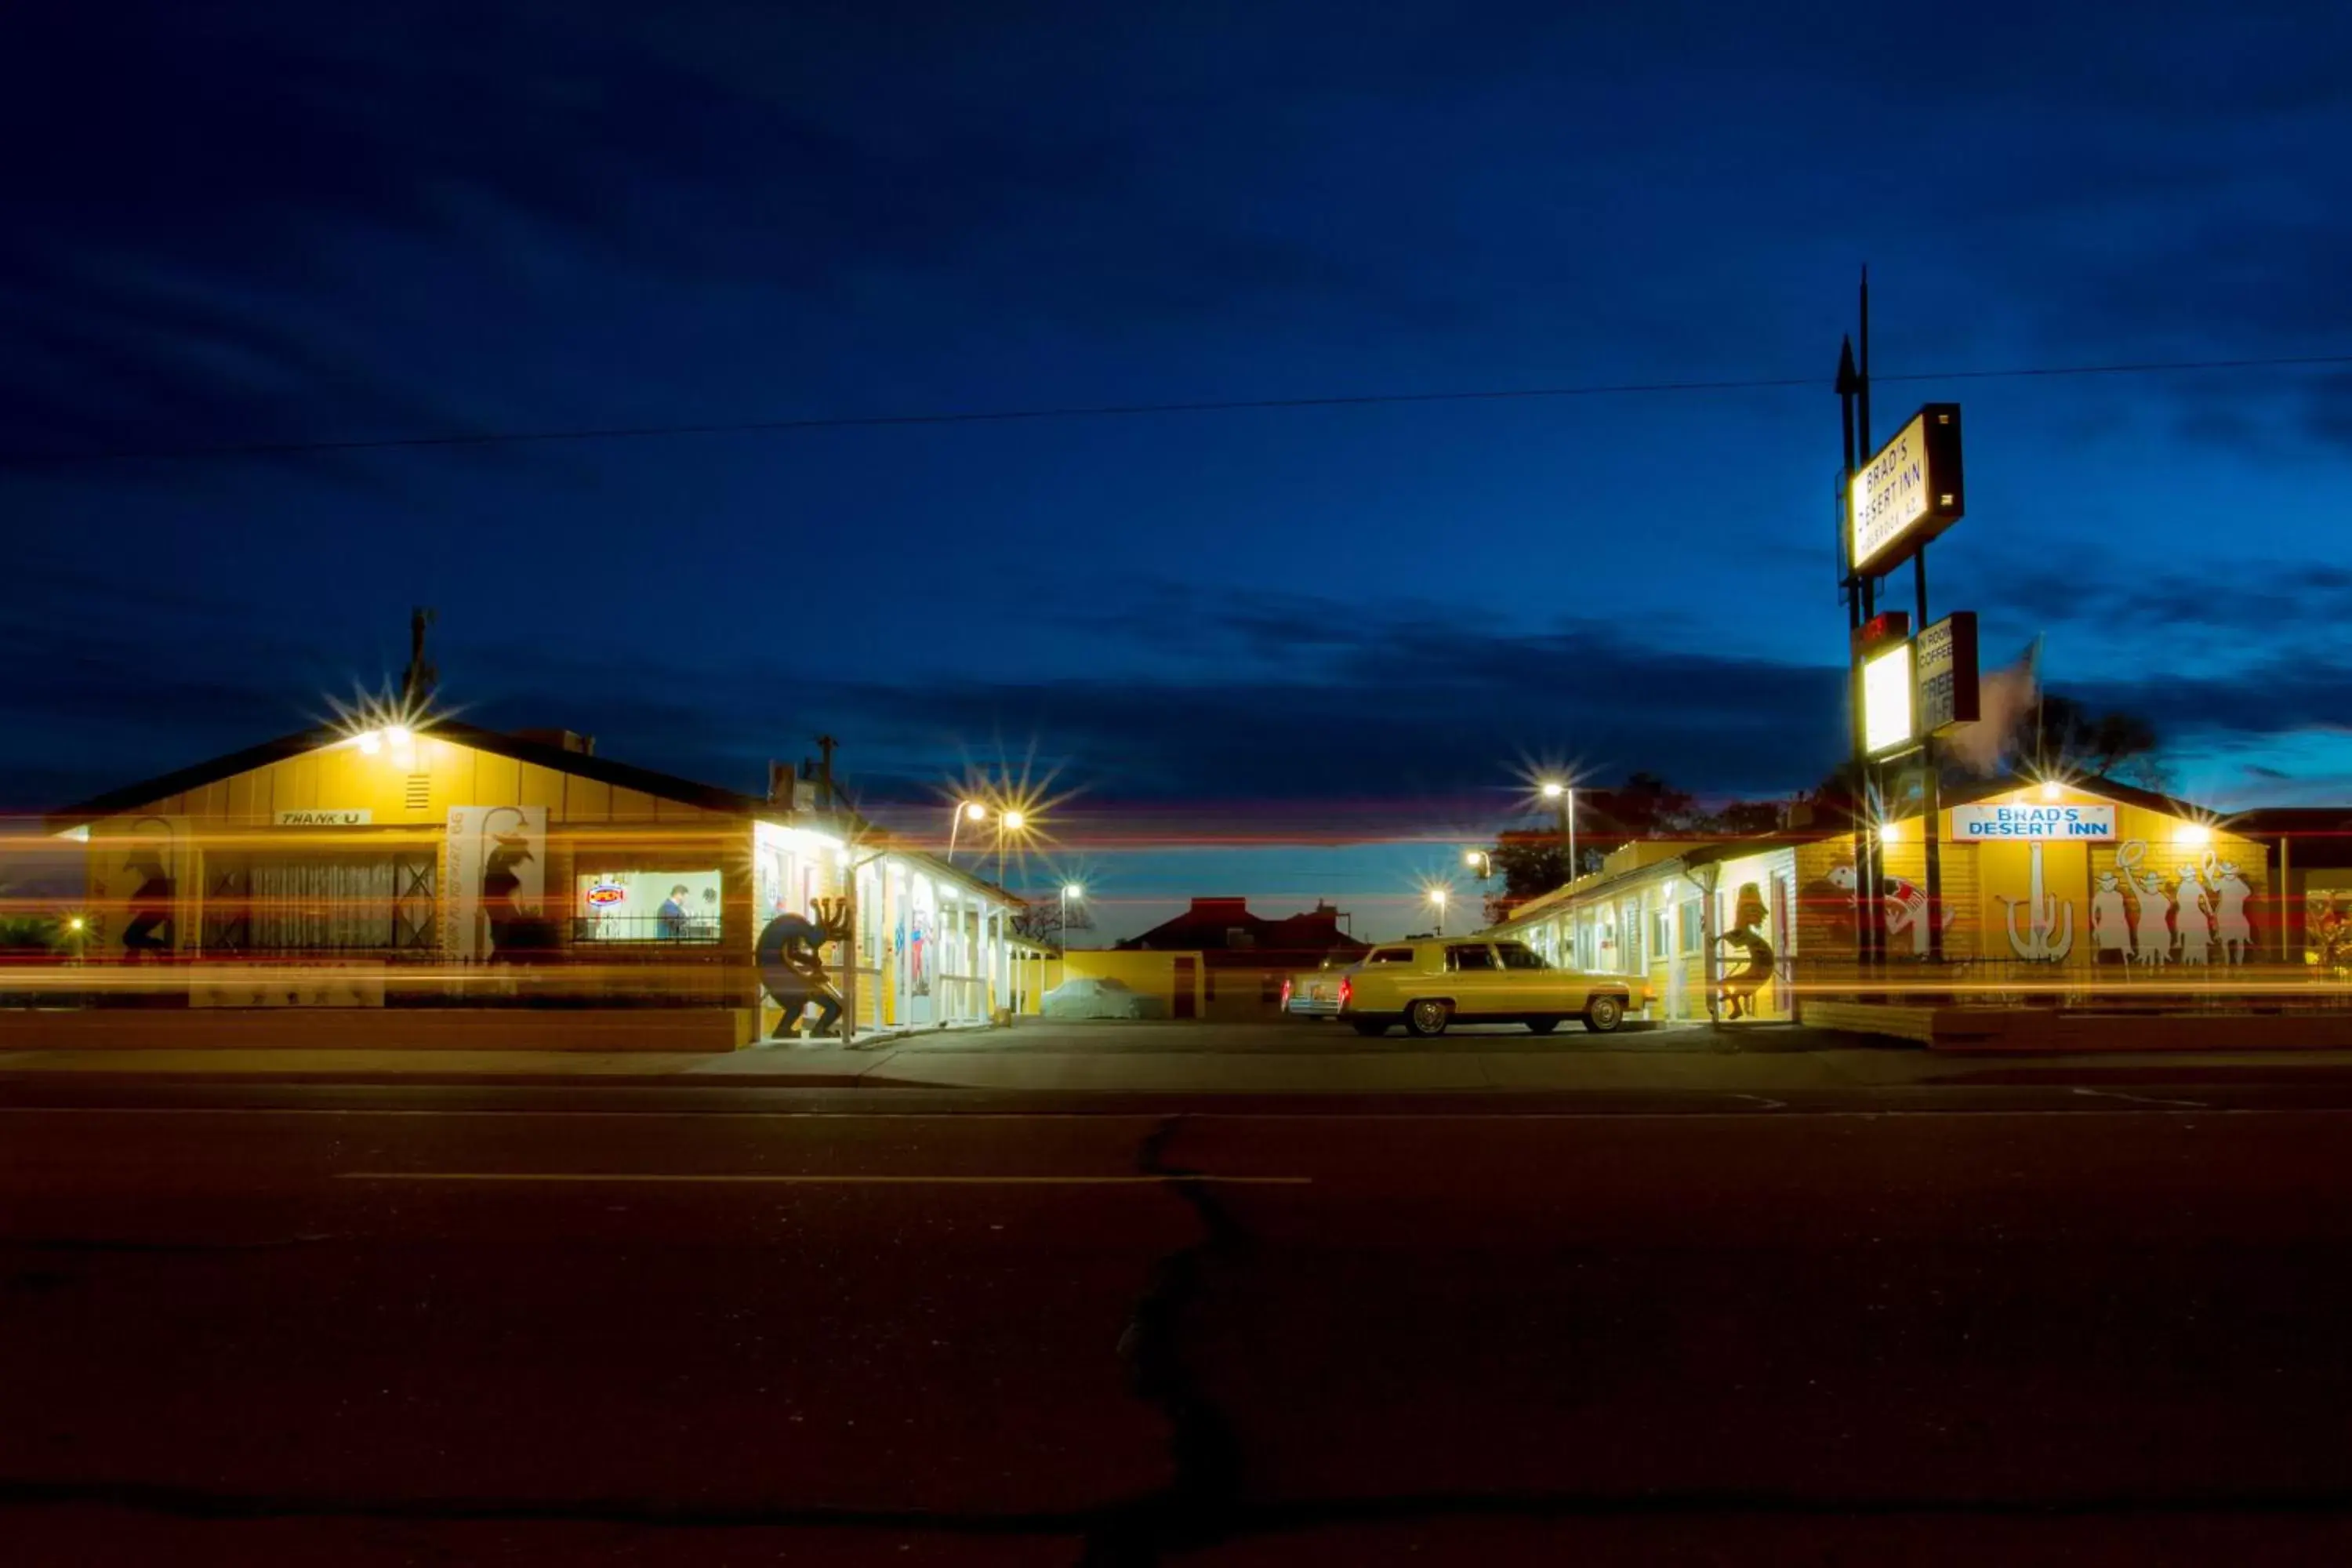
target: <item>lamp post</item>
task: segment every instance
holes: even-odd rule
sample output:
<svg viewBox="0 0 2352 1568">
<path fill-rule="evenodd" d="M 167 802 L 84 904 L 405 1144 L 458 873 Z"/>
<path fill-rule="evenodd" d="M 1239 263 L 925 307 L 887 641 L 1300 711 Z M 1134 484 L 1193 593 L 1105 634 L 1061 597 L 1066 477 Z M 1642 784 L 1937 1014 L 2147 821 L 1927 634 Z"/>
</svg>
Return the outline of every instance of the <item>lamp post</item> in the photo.
<svg viewBox="0 0 2352 1568">
<path fill-rule="evenodd" d="M 1434 935 L 1444 937 L 1444 919 L 1448 898 L 1448 890 L 1441 887 L 1429 889 L 1427 897 L 1434 908 L 1436 916 Z"/>
<path fill-rule="evenodd" d="M 1071 900 L 1083 899 L 1084 890 L 1082 885 L 1074 882 L 1064 884 L 1059 890 L 1060 903 L 1060 916 L 1057 930 L 1059 944 L 1066 953 L 1069 946 L 1068 927 L 1068 910 Z"/>
<path fill-rule="evenodd" d="M 978 801 L 966 801 L 958 803 L 951 816 L 950 839 L 946 857 L 948 864 L 952 865 L 961 826 L 964 820 L 971 820 L 976 824 L 985 819 L 988 814 L 987 807 Z"/>
<path fill-rule="evenodd" d="M 1492 877 L 1491 854 L 1486 851 L 1465 850 L 1464 854 L 1464 866 L 1474 870 L 1482 880 Z"/>
<path fill-rule="evenodd" d="M 1573 811 L 1574 791 L 1572 786 L 1558 780 L 1549 780 L 1540 784 L 1540 792 L 1544 798 L 1559 802 L 1560 830 L 1568 858 L 1568 880 L 1572 882 L 1578 876 L 1576 837 Z"/>
</svg>

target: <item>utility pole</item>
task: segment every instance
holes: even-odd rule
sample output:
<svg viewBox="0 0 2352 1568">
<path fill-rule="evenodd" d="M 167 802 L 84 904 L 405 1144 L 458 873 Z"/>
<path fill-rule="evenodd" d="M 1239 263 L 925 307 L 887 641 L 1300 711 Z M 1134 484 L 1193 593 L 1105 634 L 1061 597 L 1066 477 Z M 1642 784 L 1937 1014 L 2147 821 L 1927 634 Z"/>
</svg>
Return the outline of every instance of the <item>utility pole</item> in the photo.
<svg viewBox="0 0 2352 1568">
<path fill-rule="evenodd" d="M 1865 967 L 1871 961 L 1877 902 L 1871 829 L 1866 812 L 1869 770 L 1864 735 L 1861 663 L 1855 652 L 1855 635 L 1867 616 L 1865 582 L 1853 569 L 1850 560 L 1850 495 L 1859 459 L 1857 405 L 1864 385 L 1854 357 L 1852 338 L 1843 340 L 1835 383 L 1841 406 L 1843 460 L 1836 502 L 1837 559 L 1841 567 L 1841 584 L 1849 609 L 1848 682 L 1854 795 L 1853 827 L 1857 963 Z"/>
<path fill-rule="evenodd" d="M 404 719 L 420 716 L 437 685 L 437 670 L 425 658 L 426 629 L 437 620 L 437 612 L 432 608 L 420 606 L 413 609 L 411 619 L 411 656 L 402 679 L 402 709 Z"/>
</svg>

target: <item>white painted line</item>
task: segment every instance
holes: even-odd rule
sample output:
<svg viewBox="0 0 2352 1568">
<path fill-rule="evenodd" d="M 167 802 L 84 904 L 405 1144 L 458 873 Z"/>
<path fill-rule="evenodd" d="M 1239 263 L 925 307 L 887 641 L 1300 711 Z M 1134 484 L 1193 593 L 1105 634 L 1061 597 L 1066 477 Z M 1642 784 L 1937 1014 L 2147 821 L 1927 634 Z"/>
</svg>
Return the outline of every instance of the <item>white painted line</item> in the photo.
<svg viewBox="0 0 2352 1568">
<path fill-rule="evenodd" d="M 338 1180 L 437 1183 L 914 1185 L 1157 1186 L 1175 1184 L 1243 1185 L 1306 1185 L 1314 1183 L 1308 1176 L 1185 1174 L 1149 1175 L 936 1175 L 816 1173 L 347 1172 L 335 1173 Z"/>
<path fill-rule="evenodd" d="M 2203 1110 L 2210 1109 L 2206 1102 L 2168 1099 L 2133 1094 L 2116 1090 L 2106 1090 L 2077 1086 L 2072 1091 L 2075 1095 L 2124 1100 L 2150 1105 Z"/>
</svg>

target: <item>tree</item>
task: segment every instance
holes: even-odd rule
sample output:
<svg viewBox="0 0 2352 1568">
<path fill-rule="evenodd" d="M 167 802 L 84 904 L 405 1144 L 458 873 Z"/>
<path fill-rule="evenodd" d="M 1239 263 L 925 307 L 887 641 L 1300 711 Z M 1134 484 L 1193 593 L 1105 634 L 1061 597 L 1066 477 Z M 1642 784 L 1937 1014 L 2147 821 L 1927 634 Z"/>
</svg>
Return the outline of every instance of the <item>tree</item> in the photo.
<svg viewBox="0 0 2352 1568">
<path fill-rule="evenodd" d="M 1774 832 L 1782 826 L 1783 805 L 1778 801 L 1733 801 L 1711 816 L 1710 826 L 1727 836 L 1743 837 Z"/>
<path fill-rule="evenodd" d="M 2020 755 L 2031 759 L 2036 771 L 2047 775 L 2078 770 L 2106 777 L 2125 764 L 2153 756 L 2161 742 L 2153 723 L 2142 716 L 2118 710 L 2095 714 L 2087 705 L 2061 692 L 2043 693 L 2036 710 L 2031 710 L 2021 716 L 2015 743 Z"/>
<path fill-rule="evenodd" d="M 1069 902 L 1066 929 L 1063 921 L 1064 900 L 1057 898 L 1027 903 L 1013 913 L 1011 929 L 1015 937 L 1049 946 L 1061 947 L 1065 931 L 1091 931 L 1095 925 L 1089 907 L 1082 900 Z"/>
</svg>

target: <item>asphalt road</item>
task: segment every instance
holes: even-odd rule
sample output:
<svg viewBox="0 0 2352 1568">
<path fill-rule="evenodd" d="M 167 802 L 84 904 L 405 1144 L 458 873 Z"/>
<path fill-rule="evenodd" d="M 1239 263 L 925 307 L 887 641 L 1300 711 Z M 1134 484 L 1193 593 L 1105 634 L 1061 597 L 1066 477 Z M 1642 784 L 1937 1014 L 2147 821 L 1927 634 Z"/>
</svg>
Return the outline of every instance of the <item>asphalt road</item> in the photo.
<svg viewBox="0 0 2352 1568">
<path fill-rule="evenodd" d="M 904 1093 L 19 1085 L 0 1109 L 0 1556 L 12 1563 L 493 1563 L 1547 1561 L 1573 1549 L 1622 1561 L 2346 1561 L 2352 1483 L 2351 1097 L 2331 1087 L 2226 1082 L 2080 1093 L 2063 1084 L 1841 1095 L 1778 1107 L 1709 1095 L 1370 1109 L 1219 1102 L 1212 1113 Z"/>
</svg>

